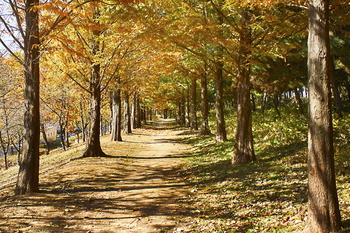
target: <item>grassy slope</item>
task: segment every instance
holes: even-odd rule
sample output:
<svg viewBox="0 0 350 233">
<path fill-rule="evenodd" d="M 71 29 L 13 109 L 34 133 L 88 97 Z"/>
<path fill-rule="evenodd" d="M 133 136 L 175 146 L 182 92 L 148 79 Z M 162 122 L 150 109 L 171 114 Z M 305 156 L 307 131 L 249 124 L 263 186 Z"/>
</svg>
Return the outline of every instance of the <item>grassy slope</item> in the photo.
<svg viewBox="0 0 350 233">
<path fill-rule="evenodd" d="M 186 222 L 194 228 L 196 232 L 295 232 L 300 230 L 304 227 L 307 211 L 307 118 L 291 112 L 284 112 L 280 118 L 276 118 L 274 112 L 268 112 L 262 116 L 260 112 L 254 116 L 254 126 L 255 148 L 258 161 L 246 165 L 232 167 L 229 162 L 233 152 L 233 140 L 223 143 L 214 143 L 215 137 L 192 138 L 186 142 L 196 145 L 196 152 L 185 168 L 184 176 L 194 187 L 189 196 L 182 199 L 191 214 L 181 220 Z M 349 127 L 350 115 L 347 119 L 335 121 L 336 164 L 338 192 L 344 228 L 350 228 L 350 192 L 349 146 L 348 141 L 350 137 Z M 227 125 L 234 126 L 234 120 Z M 233 129 L 230 135 L 234 135 Z M 233 115 L 230 119 L 234 119 Z"/>
</svg>

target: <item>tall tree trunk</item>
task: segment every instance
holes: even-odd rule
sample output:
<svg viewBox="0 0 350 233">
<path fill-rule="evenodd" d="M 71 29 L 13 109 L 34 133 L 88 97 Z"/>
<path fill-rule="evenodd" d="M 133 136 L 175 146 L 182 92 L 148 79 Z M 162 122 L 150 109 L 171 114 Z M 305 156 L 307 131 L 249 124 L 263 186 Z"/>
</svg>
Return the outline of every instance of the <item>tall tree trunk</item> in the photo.
<svg viewBox="0 0 350 233">
<path fill-rule="evenodd" d="M 101 93 L 100 86 L 97 80 L 99 80 L 99 73 L 100 65 L 93 65 L 93 75 L 92 73 L 93 78 L 91 98 L 90 102 L 91 107 L 90 118 L 90 125 L 89 136 L 86 143 L 86 148 L 82 156 L 83 157 L 102 157 L 106 155 L 102 150 L 100 142 L 100 131 L 101 115 L 100 111 L 101 105 Z"/>
<path fill-rule="evenodd" d="M 347 97 L 349 98 L 347 98 L 349 102 L 350 100 L 350 82 L 347 80 L 345 80 L 345 87 L 347 91 Z"/>
<path fill-rule="evenodd" d="M 281 115 L 281 114 L 278 108 L 279 98 L 280 97 L 276 94 L 274 94 L 273 97 L 273 105 L 276 113 L 279 118 Z"/>
<path fill-rule="evenodd" d="M 66 149 L 65 142 L 65 128 L 63 126 L 62 120 L 59 120 L 60 137 L 62 148 L 65 152 Z"/>
<path fill-rule="evenodd" d="M 208 97 L 207 79 L 207 75 L 206 70 L 202 73 L 201 78 L 201 116 L 202 120 L 200 130 L 200 135 L 210 135 L 211 133 L 209 127 L 209 116 Z"/>
<path fill-rule="evenodd" d="M 112 93 L 111 97 L 112 101 L 112 124 L 111 137 L 111 141 L 122 141 L 121 130 L 121 118 L 122 114 L 121 109 L 121 90 L 118 88 L 117 90 L 113 90 Z"/>
<path fill-rule="evenodd" d="M 87 132 L 87 125 L 89 125 L 85 122 L 85 118 L 84 114 L 85 110 L 83 107 L 83 105 L 82 100 L 79 105 L 80 109 L 79 107 L 80 115 L 81 126 L 82 136 L 82 141 L 85 142 L 86 142 L 87 134 L 86 136 Z"/>
<path fill-rule="evenodd" d="M 261 109 L 263 114 L 264 114 L 266 109 L 267 109 L 268 96 L 266 91 L 265 90 L 262 96 L 262 104 Z"/>
<path fill-rule="evenodd" d="M 196 77 L 192 77 L 191 82 L 191 102 L 190 106 L 191 118 L 190 116 L 191 122 L 191 130 L 198 130 L 198 126 L 196 110 L 197 104 L 197 91 L 196 93 L 197 86 Z"/>
<path fill-rule="evenodd" d="M 136 115 L 136 99 L 135 99 L 136 97 L 134 93 L 132 100 L 131 107 L 131 125 L 132 129 L 136 129 L 135 121 Z"/>
<path fill-rule="evenodd" d="M 125 91 L 124 102 L 124 128 L 125 132 L 129 134 L 132 133 L 131 120 L 130 102 L 130 99 L 128 91 Z"/>
<path fill-rule="evenodd" d="M 49 142 L 47 138 L 47 135 L 46 135 L 44 123 L 40 123 L 40 128 L 44 142 L 44 144 L 46 148 L 46 155 L 49 155 L 50 151 L 50 147 Z"/>
<path fill-rule="evenodd" d="M 100 142 L 100 135 L 101 113 L 101 83 L 100 70 L 101 68 L 99 62 L 94 62 L 92 65 L 92 71 L 90 83 L 90 90 L 91 94 L 90 99 L 90 125 L 89 138 L 88 138 L 85 151 L 83 153 L 82 157 L 101 157 L 106 155 L 102 150 Z M 97 55 L 100 51 L 100 43 L 99 38 L 101 33 L 98 29 L 93 31 L 92 50 L 92 54 Z M 99 16 L 99 12 L 98 7 L 95 7 L 94 12 L 94 18 L 97 20 Z"/>
<path fill-rule="evenodd" d="M 179 110 L 180 118 L 180 125 L 182 126 L 186 126 L 186 99 L 185 94 L 183 91 L 182 96 L 180 102 L 180 112 Z"/>
<path fill-rule="evenodd" d="M 216 80 L 215 78 L 216 84 L 216 100 L 215 104 L 216 116 L 216 123 L 217 127 L 216 136 L 216 141 L 219 142 L 223 142 L 227 140 L 227 136 L 225 123 L 224 114 L 223 91 L 223 64 L 222 62 L 218 62 L 216 69 Z"/>
<path fill-rule="evenodd" d="M 333 97 L 334 95 L 335 104 L 335 108 L 336 112 L 341 119 L 343 116 L 343 106 L 340 94 L 339 87 L 339 83 L 337 79 L 336 80 L 335 68 L 334 59 L 335 58 L 331 57 L 330 64 L 331 65 L 330 70 L 330 75 Z"/>
<path fill-rule="evenodd" d="M 249 10 L 242 10 L 242 28 L 240 34 L 240 42 L 241 44 L 239 53 L 240 55 L 238 66 L 237 89 L 237 127 L 235 139 L 235 147 L 234 154 L 232 160 L 232 164 L 244 164 L 251 161 L 255 161 L 255 156 L 253 144 L 252 127 L 252 116 L 250 96 L 250 74 L 249 55 L 250 53 L 249 48 L 251 44 L 251 36 L 249 28 L 250 14 Z"/>
<path fill-rule="evenodd" d="M 190 109 L 190 90 L 188 89 L 186 89 L 186 95 L 185 104 L 186 102 L 185 107 L 186 123 L 186 127 L 190 127 L 190 123 L 191 121 L 190 116 L 191 118 Z"/>
<path fill-rule="evenodd" d="M 146 107 L 146 115 L 147 116 L 149 121 L 152 121 L 153 119 L 153 111 L 151 107 Z M 147 118 L 146 116 L 146 120 L 147 120 Z"/>
<path fill-rule="evenodd" d="M 251 94 L 251 98 L 252 106 L 251 104 L 252 108 L 251 106 L 253 112 L 257 111 L 256 110 L 256 101 L 255 96 L 252 92 Z"/>
<path fill-rule="evenodd" d="M 138 96 L 136 95 L 138 94 L 134 94 L 133 98 L 132 109 L 132 115 L 133 129 L 136 129 L 141 127 L 141 117 L 140 101 Z"/>
<path fill-rule="evenodd" d="M 134 129 L 141 128 L 141 117 L 142 117 L 141 115 L 140 100 L 136 93 L 133 99 L 133 105 L 134 117 L 133 122 L 134 122 L 133 126 L 134 124 Z"/>
<path fill-rule="evenodd" d="M 18 195 L 39 191 L 39 155 L 40 133 L 40 119 L 39 96 L 40 92 L 39 85 L 40 80 L 39 77 L 39 59 L 40 55 L 39 48 L 40 43 L 39 38 L 39 26 L 38 22 L 39 16 L 38 11 L 31 8 L 39 4 L 39 0 L 26 0 L 25 5 L 25 16 L 26 32 L 24 40 L 24 73 L 25 79 L 24 94 L 25 102 L 24 125 L 24 132 L 22 156 L 19 166 L 19 171 L 15 190 L 15 194 Z"/>
<path fill-rule="evenodd" d="M 3 153 L 3 158 L 4 170 L 7 170 L 8 168 L 7 153 Z"/>
<path fill-rule="evenodd" d="M 6 142 L 3 138 L 1 130 L 0 131 L 0 142 L 2 150 L 3 158 L 4 171 L 5 170 L 9 169 L 8 168 L 8 164 L 7 157 L 9 146 L 9 141 L 7 144 Z"/>
<path fill-rule="evenodd" d="M 65 140 L 66 148 L 69 148 L 70 147 L 69 134 L 69 133 L 66 127 L 65 128 Z"/>
<path fill-rule="evenodd" d="M 299 112 L 302 116 L 304 113 L 304 111 L 302 101 L 300 94 L 300 90 L 297 88 L 294 89 L 295 96 L 299 111 Z"/>
<path fill-rule="evenodd" d="M 330 71 L 330 65 L 329 54 L 330 50 L 329 39 L 329 0 L 310 0 L 309 19 L 308 56 L 309 100 L 309 121 L 308 144 L 308 217 L 305 232 L 316 233 L 338 232 L 340 229 L 341 221 L 336 186 L 334 164 L 333 132 L 331 106 Z"/>
<path fill-rule="evenodd" d="M 64 128 L 65 136 L 65 140 L 66 148 L 69 148 L 70 147 L 69 134 L 68 128 L 69 120 L 69 113 L 71 112 L 67 111 L 67 113 L 65 117 Z"/>
</svg>

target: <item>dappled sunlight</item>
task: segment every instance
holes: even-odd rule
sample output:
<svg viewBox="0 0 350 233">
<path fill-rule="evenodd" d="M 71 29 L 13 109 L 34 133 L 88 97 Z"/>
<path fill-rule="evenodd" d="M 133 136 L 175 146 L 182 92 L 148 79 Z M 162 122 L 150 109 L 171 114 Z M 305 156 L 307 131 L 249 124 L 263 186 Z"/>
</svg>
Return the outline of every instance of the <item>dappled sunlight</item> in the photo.
<svg viewBox="0 0 350 233">
<path fill-rule="evenodd" d="M 45 231 L 50 232 L 93 232 L 97 231 L 112 232 L 134 232 L 152 232 L 156 230 L 173 229 L 177 224 L 173 219 L 183 212 L 178 202 L 179 197 L 184 196 L 190 188 L 187 183 L 179 180 L 177 176 L 182 158 L 189 156 L 189 147 L 177 141 L 177 131 L 162 130 L 162 135 L 159 135 L 159 130 L 141 129 L 130 135 L 124 135 L 125 141 L 121 142 L 109 142 L 108 137 L 103 137 L 101 141 L 103 151 L 109 156 L 105 157 L 80 158 L 80 150 L 64 159 L 65 163 L 44 172 L 41 176 L 41 193 L 16 197 L 7 194 L 0 207 L 2 214 L 0 218 L 9 220 L 0 226 L 0 231 L 6 231 L 6 229 L 16 229 L 27 232 Z"/>
</svg>

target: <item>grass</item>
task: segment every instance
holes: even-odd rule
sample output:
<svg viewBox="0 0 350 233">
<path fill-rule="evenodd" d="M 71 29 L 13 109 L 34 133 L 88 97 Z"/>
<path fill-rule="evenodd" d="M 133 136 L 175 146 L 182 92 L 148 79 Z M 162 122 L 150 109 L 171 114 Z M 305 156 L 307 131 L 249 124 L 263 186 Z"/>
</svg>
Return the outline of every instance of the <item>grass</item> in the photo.
<svg viewBox="0 0 350 233">
<path fill-rule="evenodd" d="M 255 146 L 257 161 L 242 166 L 231 166 L 230 162 L 233 154 L 233 139 L 223 143 L 215 143 L 215 137 L 193 137 L 184 141 L 196 147 L 195 155 L 190 159 L 183 169 L 183 177 L 194 186 L 190 195 L 182 199 L 190 214 L 181 220 L 192 226 L 193 232 L 297 232 L 304 229 L 307 211 L 307 121 L 305 117 L 291 111 L 282 113 L 281 118 L 273 118 L 274 112 L 267 112 L 263 117 L 260 112 L 254 116 L 254 126 Z M 350 175 L 349 162 L 350 158 L 348 141 L 341 138 L 349 139 L 349 119 L 344 119 L 335 124 L 336 165 L 338 192 L 343 224 L 343 229 L 350 229 L 350 198 L 349 187 Z"/>
</svg>

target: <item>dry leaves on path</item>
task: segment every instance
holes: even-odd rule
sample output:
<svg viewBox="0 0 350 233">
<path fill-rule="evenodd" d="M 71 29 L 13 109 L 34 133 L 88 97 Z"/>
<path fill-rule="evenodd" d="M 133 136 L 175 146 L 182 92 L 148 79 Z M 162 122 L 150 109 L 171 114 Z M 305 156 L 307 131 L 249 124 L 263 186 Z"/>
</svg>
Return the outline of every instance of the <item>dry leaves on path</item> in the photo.
<svg viewBox="0 0 350 233">
<path fill-rule="evenodd" d="M 55 169 L 47 169 L 40 177 L 41 182 L 40 187 L 41 193 L 16 197 L 8 194 L 13 187 L 3 188 L 0 192 L 4 197 L 0 205 L 0 232 L 154 232 L 175 231 L 186 228 L 177 225 L 174 219 L 182 211 L 178 202 L 178 198 L 186 194 L 188 189 L 187 184 L 176 177 L 178 167 L 181 163 L 182 158 L 188 156 L 190 148 L 178 141 L 182 131 L 157 127 L 159 129 L 140 129 L 129 135 L 124 135 L 124 142 L 109 142 L 109 138 L 102 138 L 102 147 L 109 157 L 95 158 L 78 158 L 79 148 L 68 162 L 63 163 Z M 47 162 L 48 157 L 41 160 Z M 57 154 L 53 156 L 61 156 Z"/>
</svg>

